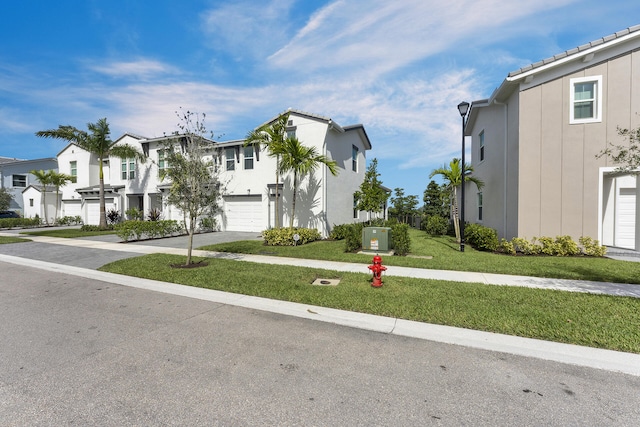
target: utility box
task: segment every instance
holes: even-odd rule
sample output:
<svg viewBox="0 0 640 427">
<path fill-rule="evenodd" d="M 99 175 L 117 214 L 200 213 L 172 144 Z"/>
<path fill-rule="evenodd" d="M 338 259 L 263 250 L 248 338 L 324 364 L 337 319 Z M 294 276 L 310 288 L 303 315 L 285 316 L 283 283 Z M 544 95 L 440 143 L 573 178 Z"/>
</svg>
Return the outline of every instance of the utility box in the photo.
<svg viewBox="0 0 640 427">
<path fill-rule="evenodd" d="M 389 252 L 393 248 L 391 232 L 391 227 L 364 227 L 362 234 L 362 245 L 363 251 L 382 252 Z"/>
</svg>

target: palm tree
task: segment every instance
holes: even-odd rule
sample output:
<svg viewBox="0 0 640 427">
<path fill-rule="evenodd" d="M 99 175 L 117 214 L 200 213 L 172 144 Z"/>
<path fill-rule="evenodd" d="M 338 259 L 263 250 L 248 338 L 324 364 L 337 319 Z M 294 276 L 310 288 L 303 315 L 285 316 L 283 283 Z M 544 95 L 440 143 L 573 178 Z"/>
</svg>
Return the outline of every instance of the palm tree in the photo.
<svg viewBox="0 0 640 427">
<path fill-rule="evenodd" d="M 315 147 L 306 147 L 295 137 L 287 137 L 279 153 L 281 157 L 279 171 L 283 174 L 289 172 L 293 172 L 293 186 L 292 209 L 289 228 L 293 228 L 298 183 L 298 179 L 313 171 L 322 164 L 327 167 L 333 176 L 337 176 L 338 172 L 336 162 L 323 155 L 318 154 Z"/>
<path fill-rule="evenodd" d="M 267 148 L 267 152 L 270 157 L 276 157 L 276 163 L 275 180 L 276 184 L 275 191 L 275 227 L 280 228 L 279 219 L 278 187 L 280 175 L 280 153 L 285 140 L 287 137 L 286 129 L 289 117 L 289 113 L 283 113 L 271 123 L 262 126 L 248 133 L 246 137 L 244 146 L 252 145 L 256 145 Z"/>
<path fill-rule="evenodd" d="M 54 138 L 68 141 L 97 156 L 99 165 L 99 189 L 100 211 L 100 228 L 107 228 L 105 204 L 103 162 L 110 156 L 122 159 L 132 158 L 142 161 L 146 161 L 146 156 L 138 151 L 135 147 L 127 144 L 122 144 L 116 145 L 110 138 L 110 132 L 106 117 L 95 123 L 88 123 L 87 126 L 89 132 L 83 131 L 68 125 L 61 125 L 56 129 L 47 130 L 36 132 L 36 136 L 48 138 Z"/>
<path fill-rule="evenodd" d="M 46 171 L 42 170 L 31 170 L 29 173 L 35 176 L 36 180 L 42 185 L 42 203 L 44 207 L 44 211 L 43 211 L 45 219 L 45 224 L 49 226 L 48 220 L 46 200 L 47 185 L 52 184 L 52 173 L 55 171 L 50 170 Z"/>
<path fill-rule="evenodd" d="M 54 171 L 50 171 L 50 184 L 56 187 L 56 195 L 55 214 L 54 221 L 57 222 L 58 214 L 59 196 L 59 192 L 60 188 L 73 180 L 73 177 L 69 175 L 63 173 L 59 173 Z"/>
<path fill-rule="evenodd" d="M 439 175 L 444 179 L 446 187 L 450 192 L 452 201 L 452 206 L 454 222 L 454 227 L 457 241 L 460 242 L 460 229 L 457 198 L 457 188 L 462 184 L 462 177 L 460 159 L 454 157 L 447 168 L 447 166 L 433 170 L 430 175 L 429 178 Z M 464 167 L 465 181 L 473 182 L 480 190 L 484 185 L 484 181 L 469 175 L 473 172 L 473 168 L 469 164 L 465 163 Z"/>
</svg>

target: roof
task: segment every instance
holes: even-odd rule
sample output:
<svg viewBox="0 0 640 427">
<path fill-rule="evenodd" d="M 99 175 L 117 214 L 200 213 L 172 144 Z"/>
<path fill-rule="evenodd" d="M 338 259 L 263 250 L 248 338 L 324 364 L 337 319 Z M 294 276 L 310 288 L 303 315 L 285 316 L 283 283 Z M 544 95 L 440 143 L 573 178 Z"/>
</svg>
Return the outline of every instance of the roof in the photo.
<svg viewBox="0 0 640 427">
<path fill-rule="evenodd" d="M 640 35 L 640 24 L 639 24 L 607 36 L 597 39 L 593 41 L 574 48 L 555 55 L 549 58 L 537 62 L 509 73 L 507 77 L 515 77 L 519 75 L 542 67 L 572 56 L 579 55 L 606 44 L 610 44 L 617 40 L 621 40 L 627 36 L 633 34 L 633 36 Z"/>
<path fill-rule="evenodd" d="M 2 157 L 1 159 L 0 157 L 0 164 L 7 166 L 12 165 L 19 164 L 23 164 L 43 162 L 51 161 L 56 162 L 58 158 L 44 158 L 24 160 L 25 159 L 16 159 L 6 158 Z"/>
<path fill-rule="evenodd" d="M 502 103 L 515 91 L 532 87 L 591 66 L 595 63 L 599 63 L 640 48 L 640 24 L 639 24 L 555 55 L 551 57 L 526 66 L 514 71 L 510 72 L 500 85 L 488 99 L 477 100 L 472 102 L 465 126 L 465 134 L 468 136 L 477 117 L 478 109 L 491 105 L 495 102 Z"/>
</svg>

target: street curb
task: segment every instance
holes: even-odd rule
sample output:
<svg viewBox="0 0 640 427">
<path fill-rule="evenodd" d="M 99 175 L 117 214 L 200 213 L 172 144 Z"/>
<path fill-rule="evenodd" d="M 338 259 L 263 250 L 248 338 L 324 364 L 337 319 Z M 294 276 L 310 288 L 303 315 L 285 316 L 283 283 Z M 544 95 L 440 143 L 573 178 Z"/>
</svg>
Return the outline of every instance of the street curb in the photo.
<svg viewBox="0 0 640 427">
<path fill-rule="evenodd" d="M 389 334 L 529 357 L 573 365 L 605 370 L 640 376 L 640 354 L 628 353 L 499 334 L 454 327 L 431 324 L 302 304 L 212 290 L 115 274 L 77 267 L 27 259 L 13 256 L 0 254 L 0 261 L 43 270 L 78 276 L 120 285 L 170 294 L 296 317 Z"/>
</svg>

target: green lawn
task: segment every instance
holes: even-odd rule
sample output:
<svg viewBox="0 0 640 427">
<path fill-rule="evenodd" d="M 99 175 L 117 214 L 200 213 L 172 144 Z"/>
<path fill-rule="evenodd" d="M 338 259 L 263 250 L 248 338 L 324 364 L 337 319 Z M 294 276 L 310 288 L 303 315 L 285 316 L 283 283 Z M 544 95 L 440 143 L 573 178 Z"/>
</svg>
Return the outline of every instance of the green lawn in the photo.
<svg viewBox="0 0 640 427">
<path fill-rule="evenodd" d="M 112 230 L 96 231 L 83 231 L 78 228 L 63 228 L 59 229 L 42 229 L 35 231 L 21 232 L 20 234 L 54 237 L 67 238 L 71 238 L 86 237 L 103 235 L 114 234 L 116 232 Z"/>
<path fill-rule="evenodd" d="M 184 257 L 161 254 L 155 254 L 115 262 L 102 267 L 103 271 L 249 295 L 432 323 L 629 352 L 640 353 L 640 299 L 575 293 L 558 291 L 415 279 L 383 276 L 384 286 L 378 289 L 370 287 L 370 275 L 215 259 L 205 259 L 209 266 L 190 269 L 171 268 L 171 264 L 184 263 Z M 341 283 L 335 287 L 310 285 L 317 278 L 339 278 Z"/>
<path fill-rule="evenodd" d="M 16 237 L 10 237 L 0 236 L 0 244 L 18 243 L 31 241 L 27 239 Z"/>
<path fill-rule="evenodd" d="M 455 239 L 447 236 L 434 238 L 419 230 L 410 229 L 411 253 L 408 257 L 392 256 L 382 256 L 384 264 L 389 265 L 433 269 L 482 272 L 504 274 L 623 283 L 640 284 L 640 263 L 614 260 L 606 258 L 580 257 L 512 256 L 477 251 L 469 246 L 465 246 L 465 252 L 461 253 Z M 370 263 L 372 256 L 352 253 L 344 253 L 344 241 L 319 241 L 296 247 L 282 247 L 264 246 L 261 241 L 240 241 L 202 247 L 203 250 L 238 253 L 257 254 L 337 261 Z M 413 257 L 432 257 L 431 259 Z"/>
</svg>

